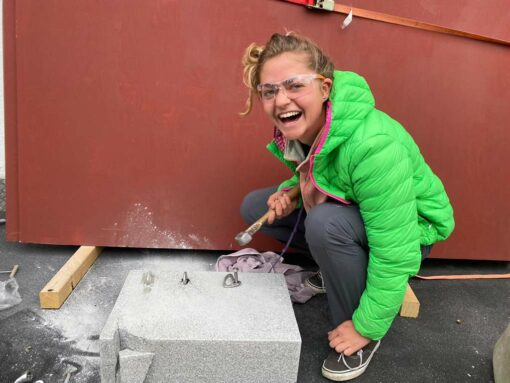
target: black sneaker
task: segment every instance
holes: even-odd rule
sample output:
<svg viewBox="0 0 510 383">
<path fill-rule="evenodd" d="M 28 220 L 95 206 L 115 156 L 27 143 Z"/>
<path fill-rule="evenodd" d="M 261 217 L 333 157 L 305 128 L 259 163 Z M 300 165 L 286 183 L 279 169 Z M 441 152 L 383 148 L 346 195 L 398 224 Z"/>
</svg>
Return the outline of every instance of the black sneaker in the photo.
<svg viewBox="0 0 510 383">
<path fill-rule="evenodd" d="M 318 294 L 322 293 L 326 293 L 326 289 L 325 289 L 322 277 L 322 275 L 320 271 L 317 272 L 305 280 L 305 284 L 313 290 Z"/>
<path fill-rule="evenodd" d="M 373 355 L 380 345 L 380 341 L 371 341 L 367 346 L 350 356 L 346 356 L 342 353 L 338 353 L 333 349 L 323 364 L 322 369 L 322 375 L 328 379 L 335 381 L 345 381 L 353 379 L 364 373 Z"/>
</svg>

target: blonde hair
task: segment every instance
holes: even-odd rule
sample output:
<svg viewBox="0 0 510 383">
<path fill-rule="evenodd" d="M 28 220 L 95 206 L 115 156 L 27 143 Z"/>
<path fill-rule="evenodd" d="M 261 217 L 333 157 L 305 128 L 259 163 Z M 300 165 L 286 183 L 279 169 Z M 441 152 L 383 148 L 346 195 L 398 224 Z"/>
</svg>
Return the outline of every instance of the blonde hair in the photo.
<svg viewBox="0 0 510 383">
<path fill-rule="evenodd" d="M 317 45 L 308 38 L 289 32 L 285 36 L 277 33 L 273 34 L 268 42 L 265 46 L 260 46 L 255 43 L 250 44 L 245 51 L 242 59 L 243 71 L 243 82 L 249 89 L 249 93 L 245 111 L 240 113 L 241 116 L 246 116 L 251 112 L 253 104 L 253 96 L 257 94 L 257 87 L 260 82 L 260 73 L 266 61 L 283 53 L 289 52 L 300 53 L 305 53 L 308 57 L 308 65 L 310 69 L 327 78 L 333 79 L 334 65 L 331 61 L 320 49 Z"/>
</svg>

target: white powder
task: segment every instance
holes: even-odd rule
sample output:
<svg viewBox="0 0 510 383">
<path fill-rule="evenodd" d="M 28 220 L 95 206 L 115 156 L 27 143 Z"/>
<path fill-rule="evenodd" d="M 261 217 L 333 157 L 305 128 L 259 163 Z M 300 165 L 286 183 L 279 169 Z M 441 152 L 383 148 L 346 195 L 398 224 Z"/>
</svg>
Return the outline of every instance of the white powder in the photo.
<svg viewBox="0 0 510 383">
<path fill-rule="evenodd" d="M 93 278 L 83 279 L 64 304 L 59 310 L 41 310 L 40 315 L 46 322 L 46 324 L 60 331 L 65 338 L 75 343 L 75 348 L 84 352 L 99 353 L 99 343 L 97 339 L 105 323 L 113 305 L 112 298 L 103 292 L 111 287 L 111 281 L 105 277 L 95 277 Z"/>
<path fill-rule="evenodd" d="M 205 248 L 215 248 L 214 244 L 207 237 L 193 233 L 185 235 L 161 228 L 154 222 L 154 213 L 146 206 L 144 206 L 140 203 L 135 203 L 127 212 L 124 218 L 120 223 L 116 222 L 113 224 L 113 228 L 103 228 L 103 230 L 110 230 L 114 232 L 116 246 L 138 247 L 142 243 L 151 248 L 193 249 L 198 247 Z"/>
</svg>

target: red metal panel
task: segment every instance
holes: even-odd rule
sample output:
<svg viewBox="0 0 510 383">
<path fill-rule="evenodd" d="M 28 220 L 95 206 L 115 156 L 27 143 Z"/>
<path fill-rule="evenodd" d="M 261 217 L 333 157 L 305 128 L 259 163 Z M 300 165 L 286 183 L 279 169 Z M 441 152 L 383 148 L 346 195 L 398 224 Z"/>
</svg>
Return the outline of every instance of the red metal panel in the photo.
<svg viewBox="0 0 510 383">
<path fill-rule="evenodd" d="M 402 122 L 413 135 L 432 168 L 442 178 L 454 205 L 457 227 L 451 239 L 433 250 L 435 257 L 510 260 L 506 238 L 509 225 L 508 149 L 509 144 L 510 50 L 505 47 L 359 19 L 342 32 L 340 15 L 309 11 L 304 7 L 274 0 L 254 1 L 238 0 L 222 1 L 133 0 L 92 2 L 87 0 L 8 0 L 4 2 L 7 165 L 7 238 L 14 241 L 60 244 L 207 249 L 235 249 L 233 238 L 244 226 L 237 212 L 243 195 L 253 188 L 276 184 L 289 173 L 264 150 L 265 143 L 271 139 L 272 129 L 258 107 L 249 119 L 240 119 L 236 113 L 243 109 L 246 91 L 242 84 L 240 58 L 245 47 L 252 41 L 263 43 L 275 31 L 293 30 L 312 37 L 332 58 L 339 69 L 356 71 L 366 77 L 374 92 L 378 107 Z M 438 0 L 424 2 L 360 0 L 355 6 L 510 40 L 510 17 L 505 0 L 485 2 L 468 1 L 454 6 Z M 263 247 L 275 245 L 259 239 L 252 245 Z M 486 15 L 484 24 L 477 16 Z"/>
</svg>

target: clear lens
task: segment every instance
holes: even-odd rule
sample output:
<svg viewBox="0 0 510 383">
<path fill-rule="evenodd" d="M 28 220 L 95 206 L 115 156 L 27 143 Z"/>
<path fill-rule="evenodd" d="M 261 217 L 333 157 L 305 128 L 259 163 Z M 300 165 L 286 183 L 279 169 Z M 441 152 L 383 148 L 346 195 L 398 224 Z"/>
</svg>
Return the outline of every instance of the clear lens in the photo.
<svg viewBox="0 0 510 383">
<path fill-rule="evenodd" d="M 259 89 L 261 97 L 266 100 L 270 100 L 274 98 L 279 90 L 279 86 L 278 85 L 266 84 L 262 84 Z"/>
<path fill-rule="evenodd" d="M 295 78 L 289 79 L 283 82 L 282 85 L 285 89 L 287 95 L 294 95 L 298 96 L 299 95 L 303 92 L 307 90 L 307 89 L 311 83 L 312 78 L 308 77 L 310 78 Z"/>
</svg>

